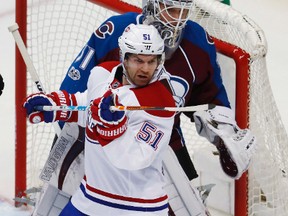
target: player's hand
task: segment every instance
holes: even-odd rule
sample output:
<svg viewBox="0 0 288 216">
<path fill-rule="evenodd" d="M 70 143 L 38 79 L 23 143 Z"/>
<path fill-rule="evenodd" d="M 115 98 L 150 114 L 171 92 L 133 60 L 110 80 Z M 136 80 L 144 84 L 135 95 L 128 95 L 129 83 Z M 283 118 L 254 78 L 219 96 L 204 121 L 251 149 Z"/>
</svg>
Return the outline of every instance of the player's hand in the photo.
<svg viewBox="0 0 288 216">
<path fill-rule="evenodd" d="M 126 131 L 127 127 L 127 118 L 124 111 L 111 111 L 110 106 L 116 105 L 120 105 L 117 96 L 112 94 L 112 93 L 109 89 L 102 97 L 98 98 L 91 102 L 89 113 L 89 127 L 91 128 L 95 127 L 97 133 L 101 139 L 108 140 L 112 140 L 122 135 Z"/>
<path fill-rule="evenodd" d="M 0 73 L 0 95 L 2 95 L 2 92 L 4 88 L 4 83 L 2 75 Z"/>
<path fill-rule="evenodd" d="M 66 121 L 67 120 L 71 117 L 72 113 L 73 112 L 67 111 L 40 111 L 36 110 L 35 106 L 55 106 L 68 105 L 72 105 L 72 98 L 74 98 L 74 95 L 70 95 L 65 91 L 60 91 L 58 92 L 53 92 L 49 94 L 40 93 L 32 94 L 28 96 L 23 104 L 24 109 L 25 107 L 26 114 L 28 118 L 31 123 L 39 123 L 43 121 L 47 123 L 53 122 L 58 120 L 62 121 Z"/>
</svg>

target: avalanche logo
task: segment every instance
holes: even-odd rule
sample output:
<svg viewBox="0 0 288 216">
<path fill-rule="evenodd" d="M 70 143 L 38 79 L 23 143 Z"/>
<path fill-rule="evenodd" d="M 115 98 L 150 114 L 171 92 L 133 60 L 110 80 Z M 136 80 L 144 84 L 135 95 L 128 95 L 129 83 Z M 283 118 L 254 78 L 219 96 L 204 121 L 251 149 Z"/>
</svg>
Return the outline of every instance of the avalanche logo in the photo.
<svg viewBox="0 0 288 216">
<path fill-rule="evenodd" d="M 189 85 L 186 80 L 178 76 L 174 76 L 170 74 L 170 85 L 173 92 L 173 96 L 176 103 L 177 107 L 181 107 L 185 105 L 185 97 L 187 94 L 189 89 Z"/>
<path fill-rule="evenodd" d="M 95 31 L 95 35 L 99 38 L 101 39 L 105 39 L 106 34 L 111 35 L 112 35 L 112 34 L 114 30 L 114 24 L 110 21 L 107 22 L 101 26 Z"/>
</svg>

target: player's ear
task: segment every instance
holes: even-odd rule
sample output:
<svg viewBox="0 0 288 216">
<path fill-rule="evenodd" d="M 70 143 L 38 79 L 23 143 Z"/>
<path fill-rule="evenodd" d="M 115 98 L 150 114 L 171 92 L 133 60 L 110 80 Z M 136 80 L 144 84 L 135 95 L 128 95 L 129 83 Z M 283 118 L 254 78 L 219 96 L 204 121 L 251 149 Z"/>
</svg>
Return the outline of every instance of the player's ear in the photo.
<svg viewBox="0 0 288 216">
<path fill-rule="evenodd" d="M 125 68 L 126 69 L 128 62 L 128 58 L 125 58 L 122 63 L 123 63 L 123 64 Z"/>
</svg>

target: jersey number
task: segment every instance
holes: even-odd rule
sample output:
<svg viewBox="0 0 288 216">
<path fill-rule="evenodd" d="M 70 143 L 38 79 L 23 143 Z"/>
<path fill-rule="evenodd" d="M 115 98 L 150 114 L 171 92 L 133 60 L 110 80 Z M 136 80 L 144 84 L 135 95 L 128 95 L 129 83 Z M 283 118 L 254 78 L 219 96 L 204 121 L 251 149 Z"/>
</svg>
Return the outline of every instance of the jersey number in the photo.
<svg viewBox="0 0 288 216">
<path fill-rule="evenodd" d="M 161 130 L 157 130 L 157 127 L 151 123 L 149 122 L 144 122 L 140 130 L 137 134 L 136 138 L 145 142 L 151 146 L 152 148 L 156 150 L 158 147 L 158 145 L 164 134 Z"/>
<path fill-rule="evenodd" d="M 79 62 L 81 59 L 81 63 L 79 67 L 83 70 L 85 70 L 93 56 L 95 52 L 95 50 L 91 47 L 87 45 L 82 49 L 82 50 L 80 54 L 76 59 L 75 62 Z"/>
</svg>

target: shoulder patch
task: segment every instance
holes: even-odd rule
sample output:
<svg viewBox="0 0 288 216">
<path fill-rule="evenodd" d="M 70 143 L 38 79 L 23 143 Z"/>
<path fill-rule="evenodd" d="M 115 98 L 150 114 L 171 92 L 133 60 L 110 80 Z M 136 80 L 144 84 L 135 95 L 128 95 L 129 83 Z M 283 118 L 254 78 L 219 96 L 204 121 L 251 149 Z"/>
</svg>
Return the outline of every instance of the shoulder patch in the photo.
<svg viewBox="0 0 288 216">
<path fill-rule="evenodd" d="M 143 106 L 149 106 L 170 107 L 175 107 L 175 102 L 171 93 L 160 81 L 157 81 L 145 87 L 141 88 L 131 88 L 137 98 L 140 105 Z M 174 112 L 158 110 L 147 110 L 146 112 L 152 115 L 162 117 L 172 117 L 174 114 Z"/>
<path fill-rule="evenodd" d="M 72 80 L 77 81 L 75 80 L 80 80 L 81 76 L 81 75 L 78 69 L 77 69 L 73 66 L 69 69 L 68 74 L 68 75 Z"/>
<path fill-rule="evenodd" d="M 99 38 L 101 39 L 105 39 L 106 35 L 106 34 L 111 35 L 112 35 L 112 34 L 114 31 L 114 26 L 113 22 L 109 21 L 108 21 L 102 25 L 95 31 L 95 35 Z"/>
</svg>

